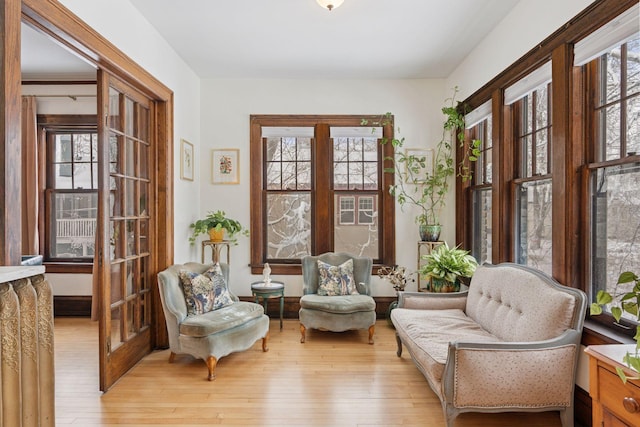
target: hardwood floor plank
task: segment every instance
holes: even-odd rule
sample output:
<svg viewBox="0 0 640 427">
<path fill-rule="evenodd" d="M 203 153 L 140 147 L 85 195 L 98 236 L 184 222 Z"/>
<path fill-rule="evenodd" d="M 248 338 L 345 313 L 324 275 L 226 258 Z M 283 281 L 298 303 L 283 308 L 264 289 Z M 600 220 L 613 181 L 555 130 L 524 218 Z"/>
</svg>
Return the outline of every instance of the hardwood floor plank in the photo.
<svg viewBox="0 0 640 427">
<path fill-rule="evenodd" d="M 441 404 L 407 354 L 397 358 L 394 330 L 384 321 L 377 321 L 374 346 L 368 345 L 367 331 L 350 331 L 343 334 L 308 330 L 306 344 L 299 343 L 299 323 L 294 319 L 285 320 L 283 331 L 279 331 L 279 320 L 271 320 L 270 352 L 262 352 L 260 343 L 256 343 L 251 349 L 222 358 L 216 367 L 217 379 L 212 382 L 206 381 L 206 364 L 187 355 L 178 355 L 174 363 L 168 364 L 169 350 L 154 352 L 145 358 L 104 395 L 98 391 L 98 323 L 82 318 L 55 318 L 56 358 L 56 426 L 196 426 L 200 425 L 249 426 L 342 426 L 364 427 L 403 426 L 439 427 L 444 425 Z M 463 414 L 456 420 L 456 427 L 494 426 L 499 427 L 548 427 L 561 426 L 557 412 L 537 413 Z"/>
</svg>

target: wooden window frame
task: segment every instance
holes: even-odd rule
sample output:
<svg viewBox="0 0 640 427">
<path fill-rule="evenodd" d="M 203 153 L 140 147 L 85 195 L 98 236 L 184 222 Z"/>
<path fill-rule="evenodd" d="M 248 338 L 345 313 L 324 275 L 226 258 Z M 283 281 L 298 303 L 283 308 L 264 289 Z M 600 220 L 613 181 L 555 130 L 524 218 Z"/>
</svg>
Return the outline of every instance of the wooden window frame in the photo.
<svg viewBox="0 0 640 427">
<path fill-rule="evenodd" d="M 638 3 L 636 0 L 603 0 L 591 4 L 562 27 L 540 43 L 473 94 L 462 102 L 471 109 L 476 108 L 491 98 L 493 129 L 492 222 L 492 263 L 514 262 L 514 185 L 519 156 L 514 152 L 513 111 L 504 105 L 504 90 L 508 87 L 551 59 L 553 88 L 551 98 L 552 130 L 551 165 L 550 174 L 553 178 L 552 199 L 553 203 L 552 222 L 552 276 L 561 283 L 590 292 L 589 257 L 590 222 L 586 210 L 588 202 L 588 184 L 587 155 L 590 148 L 585 141 L 593 125 L 587 117 L 585 94 L 593 83 L 587 81 L 580 68 L 573 66 L 573 45 Z M 470 248 L 472 219 L 471 182 L 456 181 L 456 243 Z M 591 344 L 619 339 L 604 337 L 601 330 L 591 334 L 588 325 L 585 329 Z M 457 150 L 457 157 L 462 158 L 464 149 L 468 147 L 468 142 Z M 616 336 L 612 329 L 603 333 Z"/>
<path fill-rule="evenodd" d="M 346 126 L 357 127 L 362 126 L 363 119 L 371 123 L 378 122 L 382 115 L 373 116 L 367 115 L 360 116 L 350 115 L 250 115 L 250 162 L 252 171 L 250 188 L 251 234 L 251 261 L 250 265 L 252 274 L 261 274 L 263 265 L 266 261 L 266 241 L 263 221 L 266 202 L 263 186 L 264 180 L 262 138 L 262 127 L 314 127 L 316 140 L 329 140 L 330 127 Z M 374 273 L 380 265 L 395 265 L 395 200 L 387 190 L 394 182 L 394 173 L 384 173 L 384 169 L 392 167 L 393 148 L 391 144 L 382 144 L 379 171 L 380 192 L 378 224 L 380 228 L 380 261 L 374 264 Z M 313 214 L 313 224 L 329 224 L 333 230 L 334 219 L 333 194 L 331 187 L 333 167 L 316 168 L 312 165 L 313 173 L 313 199 L 332 201 L 323 208 L 316 209 Z M 331 251 L 333 246 L 333 233 L 327 233 L 327 227 L 316 227 L 312 231 L 312 254 L 318 254 Z M 269 263 L 273 274 L 301 274 L 300 260 L 289 263 Z M 332 164 L 331 149 L 321 149 L 320 144 L 315 144 L 316 148 L 312 150 L 312 164 Z M 383 126 L 383 137 L 390 141 L 393 137 L 393 119 Z"/>
</svg>

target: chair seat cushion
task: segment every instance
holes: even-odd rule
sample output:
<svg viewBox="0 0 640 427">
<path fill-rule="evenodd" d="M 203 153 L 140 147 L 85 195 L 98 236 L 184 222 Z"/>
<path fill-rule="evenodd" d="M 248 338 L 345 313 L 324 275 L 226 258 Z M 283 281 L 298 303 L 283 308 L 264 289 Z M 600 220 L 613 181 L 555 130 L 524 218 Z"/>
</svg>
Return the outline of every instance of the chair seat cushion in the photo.
<svg viewBox="0 0 640 427">
<path fill-rule="evenodd" d="M 371 296 L 367 295 L 324 296 L 315 294 L 309 294 L 301 297 L 300 302 L 300 308 L 322 311 L 330 313 L 343 314 L 362 312 L 374 311 L 376 306 L 375 301 Z"/>
<path fill-rule="evenodd" d="M 186 317 L 179 327 L 179 334 L 194 337 L 202 337 L 228 330 L 246 323 L 254 319 L 260 318 L 264 314 L 264 310 L 261 305 L 249 302 L 238 301 L 231 305 L 199 315 L 191 316 Z"/>
</svg>

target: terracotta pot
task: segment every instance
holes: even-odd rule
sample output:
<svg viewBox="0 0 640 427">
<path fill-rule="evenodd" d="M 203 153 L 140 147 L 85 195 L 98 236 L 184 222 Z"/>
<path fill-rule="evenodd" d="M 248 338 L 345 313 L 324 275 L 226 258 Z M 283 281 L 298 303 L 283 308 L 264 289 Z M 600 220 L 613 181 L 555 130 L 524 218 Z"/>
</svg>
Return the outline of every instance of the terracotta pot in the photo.
<svg viewBox="0 0 640 427">
<path fill-rule="evenodd" d="M 213 228 L 208 230 L 209 236 L 211 241 L 217 242 L 221 242 L 225 239 L 224 238 L 225 229 L 223 228 L 219 229 Z"/>
</svg>

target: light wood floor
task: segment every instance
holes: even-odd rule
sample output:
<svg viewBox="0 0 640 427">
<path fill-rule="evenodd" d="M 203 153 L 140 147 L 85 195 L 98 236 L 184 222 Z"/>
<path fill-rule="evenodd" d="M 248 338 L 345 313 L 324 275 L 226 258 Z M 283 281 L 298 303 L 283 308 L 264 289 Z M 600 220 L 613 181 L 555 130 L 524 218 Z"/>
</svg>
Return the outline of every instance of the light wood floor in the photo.
<svg viewBox="0 0 640 427">
<path fill-rule="evenodd" d="M 295 320 L 286 320 L 281 333 L 277 319 L 271 321 L 270 352 L 263 353 L 259 342 L 246 352 L 236 353 L 221 359 L 216 367 L 217 379 L 212 382 L 207 381 L 205 363 L 187 356 L 178 356 L 173 364 L 168 363 L 168 350 L 154 352 L 137 365 L 109 391 L 103 395 L 98 389 L 97 323 L 84 319 L 57 318 L 55 322 L 56 354 L 56 426 L 142 426 L 232 425 L 237 426 L 405 426 L 437 427 L 444 426 L 444 420 L 439 402 L 407 354 L 397 359 L 394 331 L 383 319 L 376 324 L 375 345 L 367 345 L 367 331 L 354 331 L 339 333 L 308 331 L 306 344 L 299 344 L 299 323 Z M 558 413 L 463 414 L 456 421 L 456 427 L 498 426 L 539 427 L 560 426 Z"/>
</svg>

